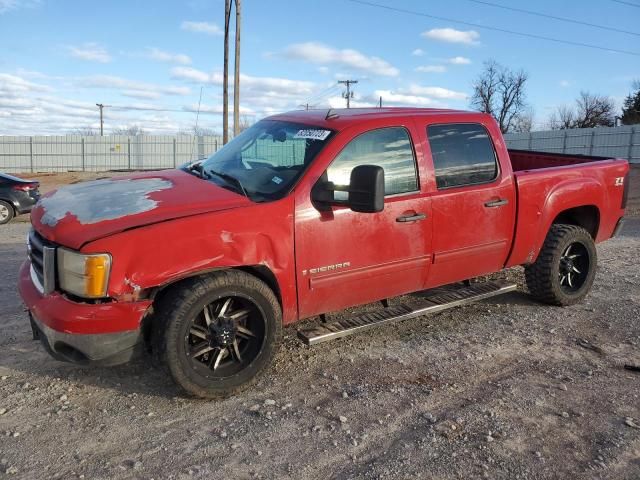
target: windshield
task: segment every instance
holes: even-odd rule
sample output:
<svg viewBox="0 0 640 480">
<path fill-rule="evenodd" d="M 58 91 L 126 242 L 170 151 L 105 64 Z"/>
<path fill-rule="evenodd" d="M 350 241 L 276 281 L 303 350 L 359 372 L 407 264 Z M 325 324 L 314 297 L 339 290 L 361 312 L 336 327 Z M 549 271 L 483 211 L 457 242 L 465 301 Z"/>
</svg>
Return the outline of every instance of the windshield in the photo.
<svg viewBox="0 0 640 480">
<path fill-rule="evenodd" d="M 219 185 L 245 195 L 254 201 L 266 201 L 280 198 L 286 194 L 303 172 L 311 163 L 331 137 L 333 132 L 322 128 L 289 122 L 270 120 L 262 120 L 243 132 L 222 148 L 195 168 L 187 167 L 200 173 L 202 177 Z"/>
</svg>

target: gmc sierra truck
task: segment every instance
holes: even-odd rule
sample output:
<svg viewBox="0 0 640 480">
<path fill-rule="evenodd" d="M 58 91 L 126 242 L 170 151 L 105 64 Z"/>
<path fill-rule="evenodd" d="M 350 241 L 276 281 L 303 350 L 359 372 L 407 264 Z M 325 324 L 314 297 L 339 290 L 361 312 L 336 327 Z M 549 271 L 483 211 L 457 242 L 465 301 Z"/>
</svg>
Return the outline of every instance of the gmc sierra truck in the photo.
<svg viewBox="0 0 640 480">
<path fill-rule="evenodd" d="M 614 236 L 623 222 L 629 166 L 625 160 L 508 150 L 496 122 L 487 114 L 451 110 L 382 108 L 292 112 L 269 117 L 253 125 L 209 158 L 172 170 L 156 171 L 72 185 L 44 195 L 33 210 L 27 257 L 19 274 L 19 291 L 28 310 L 34 335 L 54 358 L 84 364 L 111 365 L 128 361 L 140 352 L 154 355 L 178 385 L 191 395 L 212 398 L 228 395 L 248 385 L 270 364 L 282 339 L 283 327 L 313 316 L 322 319 L 301 324 L 298 335 L 309 346 L 383 324 L 438 311 L 512 290 L 517 286 L 504 282 L 469 282 L 474 278 L 522 264 L 530 294 L 544 303 L 562 306 L 580 301 L 593 285 L 597 259 L 595 244 Z M 383 302 L 379 310 L 340 321 L 327 321 L 326 313 L 373 302 Z M 389 298 L 426 290 L 421 306 L 409 306 Z"/>
</svg>

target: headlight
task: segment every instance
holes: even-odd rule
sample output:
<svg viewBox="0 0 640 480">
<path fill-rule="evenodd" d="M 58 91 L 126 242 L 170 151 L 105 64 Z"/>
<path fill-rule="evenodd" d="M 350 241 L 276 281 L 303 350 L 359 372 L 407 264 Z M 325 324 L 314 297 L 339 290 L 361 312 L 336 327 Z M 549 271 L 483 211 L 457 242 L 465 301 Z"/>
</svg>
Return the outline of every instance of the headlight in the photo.
<svg viewBox="0 0 640 480">
<path fill-rule="evenodd" d="M 109 276 L 111 264 L 111 256 L 108 254 L 83 254 L 62 248 L 57 249 L 57 262 L 59 282 L 62 290 L 86 298 L 97 298 L 106 297 Z"/>
</svg>

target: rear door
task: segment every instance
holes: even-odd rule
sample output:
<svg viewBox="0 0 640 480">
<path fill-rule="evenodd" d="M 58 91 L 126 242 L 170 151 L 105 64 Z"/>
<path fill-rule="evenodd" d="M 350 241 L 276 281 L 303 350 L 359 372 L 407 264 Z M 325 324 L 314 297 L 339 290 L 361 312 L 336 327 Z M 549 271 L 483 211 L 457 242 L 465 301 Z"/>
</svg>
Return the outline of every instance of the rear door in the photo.
<svg viewBox="0 0 640 480">
<path fill-rule="evenodd" d="M 499 162 L 497 151 L 506 156 L 505 148 L 496 149 L 488 130 L 493 126 L 480 123 L 435 123 L 425 125 L 427 160 L 433 163 L 434 178 L 431 185 L 433 220 L 433 261 L 428 283 L 430 287 L 458 281 L 498 271 L 504 267 L 511 245 L 515 220 L 515 192 L 508 157 Z"/>
<path fill-rule="evenodd" d="M 348 185 L 351 170 L 358 165 L 380 165 L 385 171 L 385 198 L 384 211 L 377 213 L 357 213 L 344 206 L 334 206 L 322 212 L 312 205 L 308 189 L 296 193 L 296 218 L 295 232 L 297 281 L 300 319 L 421 289 L 425 284 L 430 263 L 428 225 L 430 214 L 429 199 L 420 190 L 418 171 L 410 124 L 377 128 L 360 133 L 342 145 L 328 166 L 321 172 L 322 178 L 338 185 Z M 337 200 L 342 192 L 336 192 Z"/>
</svg>

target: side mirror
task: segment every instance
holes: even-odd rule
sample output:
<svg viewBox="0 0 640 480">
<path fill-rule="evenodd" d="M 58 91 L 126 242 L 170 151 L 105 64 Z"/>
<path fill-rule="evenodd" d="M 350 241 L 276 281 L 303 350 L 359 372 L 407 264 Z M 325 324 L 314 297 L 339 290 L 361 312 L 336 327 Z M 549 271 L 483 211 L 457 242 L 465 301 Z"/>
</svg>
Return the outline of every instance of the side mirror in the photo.
<svg viewBox="0 0 640 480">
<path fill-rule="evenodd" d="M 352 169 L 350 176 L 350 182 L 349 186 L 337 185 L 328 181 L 326 171 L 311 190 L 311 198 L 314 205 L 320 211 L 330 210 L 332 205 L 348 206 L 352 211 L 364 213 L 375 213 L 384 210 L 384 171 L 382 167 L 371 165 L 360 165 Z M 345 199 L 336 199 L 335 192 L 346 192 Z"/>
<path fill-rule="evenodd" d="M 351 171 L 348 198 L 348 205 L 354 212 L 370 213 L 374 213 L 383 211 L 384 207 L 385 185 L 384 176 L 384 170 L 382 167 L 373 165 L 361 165 L 356 167 Z"/>
</svg>

